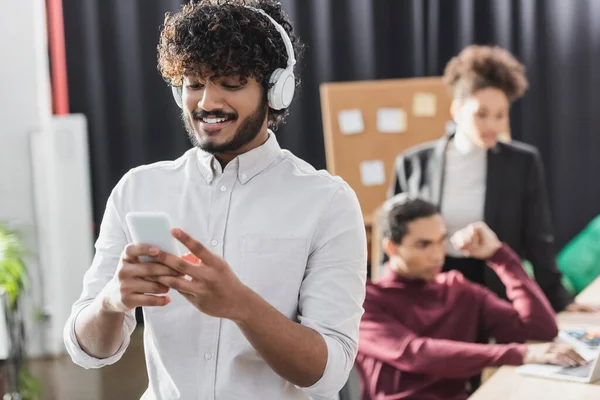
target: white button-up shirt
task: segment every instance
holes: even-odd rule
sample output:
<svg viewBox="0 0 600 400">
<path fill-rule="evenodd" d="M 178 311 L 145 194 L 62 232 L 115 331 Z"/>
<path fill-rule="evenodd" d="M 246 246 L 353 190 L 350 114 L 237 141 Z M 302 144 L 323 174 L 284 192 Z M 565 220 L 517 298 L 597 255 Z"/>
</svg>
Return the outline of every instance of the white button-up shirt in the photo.
<svg viewBox="0 0 600 400">
<path fill-rule="evenodd" d="M 233 321 L 206 316 L 175 291 L 169 291 L 172 301 L 168 306 L 144 308 L 144 341 L 149 381 L 143 400 L 200 399 L 232 400 L 237 399 L 276 400 L 295 399 L 329 399 L 335 397 L 344 384 L 353 365 L 357 350 L 358 328 L 363 311 L 367 257 L 365 229 L 356 195 L 345 182 L 313 167 L 280 147 L 273 133 L 263 145 L 232 160 L 223 170 L 213 156 L 194 147 L 178 159 L 136 168 L 127 173 L 114 189 L 107 203 L 92 265 L 85 275 L 83 294 L 74 305 L 65 329 L 66 347 L 74 362 L 86 368 L 96 368 L 117 362 L 125 351 L 136 323 L 133 311 L 126 315 L 121 349 L 113 356 L 105 359 L 92 358 L 80 348 L 74 332 L 75 320 L 82 309 L 88 306 L 115 274 L 125 246 L 132 241 L 125 222 L 125 215 L 130 211 L 162 211 L 169 214 L 174 227 L 182 228 L 226 260 L 240 279 L 288 318 L 319 332 L 326 342 L 328 353 L 326 369 L 321 379 L 312 387 L 300 389 L 277 375 L 250 344 Z"/>
</svg>

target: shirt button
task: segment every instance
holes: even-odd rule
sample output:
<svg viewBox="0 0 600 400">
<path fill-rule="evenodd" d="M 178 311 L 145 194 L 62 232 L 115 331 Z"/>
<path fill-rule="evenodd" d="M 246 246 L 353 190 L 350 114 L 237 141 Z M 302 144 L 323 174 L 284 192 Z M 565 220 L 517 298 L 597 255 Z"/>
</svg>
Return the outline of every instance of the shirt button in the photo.
<svg viewBox="0 0 600 400">
<path fill-rule="evenodd" d="M 224 192 L 227 190 L 227 187 L 225 186 L 221 186 L 220 189 L 223 193 Z"/>
<path fill-rule="evenodd" d="M 206 360 L 211 360 L 212 358 L 212 354 L 210 353 L 206 353 L 204 356 Z"/>
<path fill-rule="evenodd" d="M 211 243 L 212 246 L 216 246 L 218 245 L 218 241 L 216 240 L 212 240 Z"/>
<path fill-rule="evenodd" d="M 246 179 L 247 177 L 247 176 L 245 173 L 241 175 L 242 179 Z"/>
</svg>

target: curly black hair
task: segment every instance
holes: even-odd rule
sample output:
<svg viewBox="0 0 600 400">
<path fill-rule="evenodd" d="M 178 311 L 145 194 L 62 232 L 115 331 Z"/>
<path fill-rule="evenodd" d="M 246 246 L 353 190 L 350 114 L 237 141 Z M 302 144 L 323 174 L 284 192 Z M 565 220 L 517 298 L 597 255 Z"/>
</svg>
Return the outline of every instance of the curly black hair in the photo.
<svg viewBox="0 0 600 400">
<path fill-rule="evenodd" d="M 525 74 L 525 67 L 508 51 L 497 46 L 470 45 L 465 48 L 448 62 L 444 72 L 444 81 L 454 97 L 460 98 L 471 95 L 482 88 L 492 87 L 502 90 L 511 102 L 523 95 L 528 87 L 528 81 Z"/>
<path fill-rule="evenodd" d="M 305 47 L 293 32 L 291 24 L 282 10 L 280 3 L 270 0 L 201 0 L 183 5 L 177 13 L 166 15 L 158 46 L 158 68 L 163 78 L 170 84 L 177 86 L 182 85 L 184 75 L 193 75 L 212 78 L 222 76 L 240 76 L 242 82 L 248 78 L 255 78 L 264 87 L 266 100 L 266 91 L 270 88 L 268 77 L 278 68 L 285 68 L 287 64 L 287 55 L 282 37 L 273 24 L 263 15 L 247 7 L 261 8 L 282 26 L 288 34 L 293 45 L 296 61 L 300 59 Z M 269 127 L 275 130 L 285 117 L 286 110 L 269 109 L 268 117 Z M 296 87 L 300 83 L 296 74 Z"/>
</svg>

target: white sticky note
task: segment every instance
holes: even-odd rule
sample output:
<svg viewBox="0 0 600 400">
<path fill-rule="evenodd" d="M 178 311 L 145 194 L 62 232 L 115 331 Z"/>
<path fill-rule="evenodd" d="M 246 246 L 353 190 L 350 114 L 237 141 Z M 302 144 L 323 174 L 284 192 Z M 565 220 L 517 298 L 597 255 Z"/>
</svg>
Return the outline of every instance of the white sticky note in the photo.
<svg viewBox="0 0 600 400">
<path fill-rule="evenodd" d="M 353 109 L 351 110 L 346 110 L 338 112 L 338 120 L 341 132 L 348 135 L 352 134 L 356 134 L 360 133 L 364 131 L 364 124 L 362 114 L 359 109 Z"/>
<path fill-rule="evenodd" d="M 397 108 L 380 108 L 377 113 L 377 128 L 379 132 L 386 133 L 397 133 L 406 132 L 407 128 L 407 115 L 404 109 Z"/>
<path fill-rule="evenodd" d="M 372 186 L 381 185 L 385 184 L 385 170 L 384 166 L 383 161 L 379 160 L 372 160 L 370 161 L 365 161 L 360 163 L 360 168 L 361 182 L 366 186 Z"/>
<path fill-rule="evenodd" d="M 416 93 L 413 99 L 413 115 L 419 117 L 432 117 L 436 115 L 437 111 L 437 98 L 435 94 L 429 93 Z"/>
</svg>

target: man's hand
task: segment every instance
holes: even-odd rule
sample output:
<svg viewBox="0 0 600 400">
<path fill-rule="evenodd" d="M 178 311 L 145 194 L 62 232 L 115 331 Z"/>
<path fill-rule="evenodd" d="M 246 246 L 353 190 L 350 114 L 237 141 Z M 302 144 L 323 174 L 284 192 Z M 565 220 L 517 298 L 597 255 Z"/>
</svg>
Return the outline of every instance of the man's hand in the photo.
<svg viewBox="0 0 600 400">
<path fill-rule="evenodd" d="M 480 259 L 488 259 L 494 255 L 502 245 L 495 233 L 483 222 L 478 222 L 471 224 L 455 233 L 450 239 L 453 246 L 467 256 Z"/>
<path fill-rule="evenodd" d="M 592 312 L 596 312 L 596 313 L 600 312 L 600 306 L 595 306 L 580 304 L 575 303 L 571 303 L 566 307 L 564 311 L 571 312 L 585 312 L 583 313 Z"/>
<path fill-rule="evenodd" d="M 157 276 L 155 281 L 167 287 L 177 290 L 200 311 L 214 317 L 230 319 L 236 322 L 242 320 L 246 312 L 247 304 L 246 300 L 252 297 L 253 292 L 239 280 L 225 260 L 211 252 L 200 243 L 184 232 L 179 229 L 173 229 L 173 236 L 183 244 L 198 260 L 194 263 L 191 256 L 177 257 L 167 253 L 161 252 L 155 257 L 156 261 L 169 267 L 178 272 L 180 276 Z"/>
<path fill-rule="evenodd" d="M 168 293 L 169 287 L 154 281 L 156 277 L 165 276 L 175 277 L 180 275 L 172 269 L 158 263 L 141 263 L 138 257 L 145 256 L 154 257 L 160 253 L 159 249 L 153 246 L 131 244 L 126 248 L 118 271 L 102 293 L 102 307 L 104 311 L 124 313 L 132 310 L 140 306 L 164 306 L 170 302 L 170 298 L 166 296 L 154 296 L 158 294 Z"/>
<path fill-rule="evenodd" d="M 178 228 L 171 232 L 191 253 L 180 258 L 166 253 L 161 253 L 156 257 L 157 261 L 170 267 L 183 276 L 179 277 L 166 276 L 158 277 L 156 281 L 179 292 L 201 312 L 214 317 L 228 319 L 234 322 L 249 342 L 273 370 L 282 377 L 297 386 L 306 387 L 312 386 L 323 376 L 328 358 L 328 349 L 324 337 L 314 330 L 289 319 L 239 280 L 225 260 L 211 252 L 200 243 Z"/>
<path fill-rule="evenodd" d="M 587 364 L 587 361 L 583 358 L 571 347 L 565 344 L 555 343 L 543 343 L 541 344 L 531 344 L 527 346 L 527 350 L 523 362 L 525 364 L 550 364 L 568 367 L 582 366 Z"/>
</svg>

